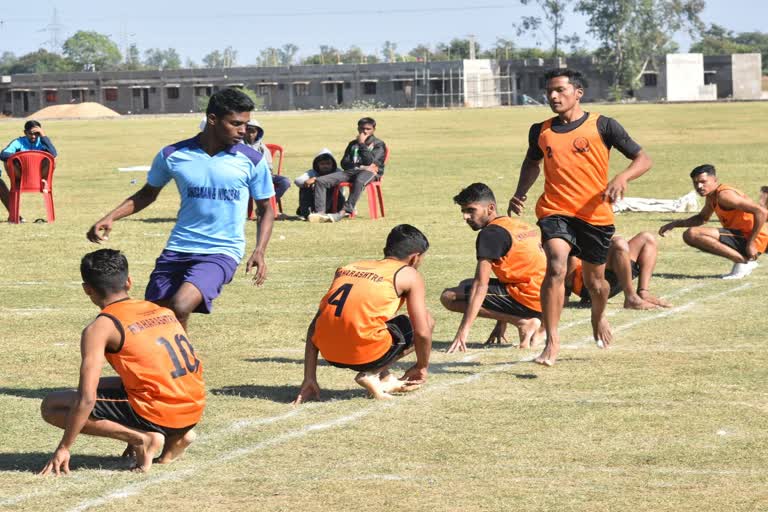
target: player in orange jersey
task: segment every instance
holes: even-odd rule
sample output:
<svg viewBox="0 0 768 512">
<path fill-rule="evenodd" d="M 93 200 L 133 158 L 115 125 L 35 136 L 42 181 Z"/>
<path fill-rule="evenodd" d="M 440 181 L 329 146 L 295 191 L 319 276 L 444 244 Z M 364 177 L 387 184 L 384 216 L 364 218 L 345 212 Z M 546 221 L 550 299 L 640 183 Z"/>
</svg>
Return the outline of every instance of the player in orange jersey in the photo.
<svg viewBox="0 0 768 512">
<path fill-rule="evenodd" d="M 768 244 L 768 228 L 765 224 L 768 213 L 765 207 L 755 203 L 743 193 L 730 186 L 719 183 L 714 165 L 704 164 L 693 169 L 690 174 L 696 192 L 706 198 L 705 205 L 697 215 L 665 224 L 658 230 L 661 237 L 675 227 L 688 227 L 683 234 L 684 243 L 708 253 L 725 258 L 733 262 L 733 267 L 730 273 L 723 276 L 724 279 L 740 279 L 750 274 L 757 265 L 757 257 L 765 251 Z M 720 228 L 703 227 L 714 212 L 724 227 Z"/>
<path fill-rule="evenodd" d="M 428 240 L 421 231 L 411 225 L 401 224 L 392 229 L 387 238 L 383 259 L 358 261 L 337 269 L 332 284 L 320 303 L 318 311 L 308 329 L 304 363 L 304 380 L 294 405 L 320 396 L 316 373 L 319 352 L 331 365 L 356 371 L 355 381 L 377 399 L 391 398 L 391 393 L 412 391 L 427 380 L 434 322 L 426 306 L 424 281 L 418 269 L 429 246 Z M 417 362 L 407 370 L 400 380 L 388 372 L 392 363 L 415 350 Z M 407 306 L 408 315 L 395 316 L 404 301 Z"/>
<path fill-rule="evenodd" d="M 59 391 L 48 394 L 42 402 L 41 413 L 45 421 L 64 430 L 63 437 L 52 457 L 42 470 L 40 474 L 69 473 L 70 449 L 79 433 L 121 440 L 129 444 L 126 453 L 135 456 L 134 470 L 146 472 L 150 469 L 154 456 L 160 453 L 158 463 L 169 463 L 181 456 L 196 437 L 192 429 L 202 416 L 205 403 L 205 391 L 202 376 L 202 365 L 173 311 L 147 301 L 130 299 L 128 295 L 132 282 L 128 274 L 128 261 L 118 250 L 103 249 L 85 255 L 80 265 L 84 291 L 102 311 L 83 331 L 81 341 L 82 360 L 79 385 L 77 391 Z M 99 378 L 106 359 L 119 376 Z"/>
<path fill-rule="evenodd" d="M 605 276 L 610 288 L 609 298 L 624 292 L 624 308 L 628 309 L 643 310 L 654 309 L 658 307 L 671 307 L 670 303 L 653 295 L 650 291 L 650 282 L 656 262 L 658 252 L 656 240 L 653 234 L 648 232 L 640 232 L 628 240 L 618 236 L 614 236 L 609 247 Z M 569 265 L 565 283 L 566 298 L 572 293 L 580 298 L 580 305 L 588 307 L 592 305 L 588 291 L 583 287 L 583 272 L 581 260 L 575 257 L 569 257 Z M 638 279 L 637 289 L 633 286 L 632 281 Z"/>
<path fill-rule="evenodd" d="M 541 292 L 543 319 L 547 334 L 547 345 L 535 362 L 551 367 L 558 355 L 560 344 L 558 325 L 564 302 L 564 284 L 569 255 L 576 255 L 583 261 L 585 285 L 589 291 L 592 301 L 591 321 L 594 338 L 599 347 L 608 347 L 613 338 L 605 313 L 609 290 L 604 274 L 610 240 L 615 231 L 611 202 L 622 199 L 629 183 L 651 169 L 652 162 L 639 145 L 631 139 L 622 126 L 611 118 L 583 111 L 580 104 L 587 83 L 579 72 L 563 68 L 546 73 L 546 94 L 551 108 L 558 116 L 532 126 L 529 132 L 529 148 L 522 166 L 516 191 L 509 202 L 508 213 L 522 214 L 528 191 L 540 173 L 540 164 L 544 164 L 544 192 L 537 202 L 536 211 L 547 261 L 547 269 Z M 610 148 L 615 148 L 632 161 L 628 167 L 609 181 L 608 177 Z"/>
<path fill-rule="evenodd" d="M 543 339 L 544 331 L 541 321 L 540 290 L 546 268 L 546 259 L 542 248 L 538 229 L 515 218 L 498 215 L 495 197 L 491 189 L 483 183 L 472 183 L 452 199 L 459 205 L 465 222 L 475 231 L 479 231 L 476 242 L 477 263 L 474 278 L 462 281 L 458 286 L 444 290 L 441 295 L 441 302 L 448 310 L 463 313 L 460 325 L 448 352 L 466 351 L 466 342 L 472 325 L 477 317 L 496 319 L 497 323 L 486 344 L 504 341 L 507 322 L 517 327 L 519 338 L 519 348 L 528 348 Z M 491 279 L 491 274 L 495 275 L 497 279 Z"/>
</svg>

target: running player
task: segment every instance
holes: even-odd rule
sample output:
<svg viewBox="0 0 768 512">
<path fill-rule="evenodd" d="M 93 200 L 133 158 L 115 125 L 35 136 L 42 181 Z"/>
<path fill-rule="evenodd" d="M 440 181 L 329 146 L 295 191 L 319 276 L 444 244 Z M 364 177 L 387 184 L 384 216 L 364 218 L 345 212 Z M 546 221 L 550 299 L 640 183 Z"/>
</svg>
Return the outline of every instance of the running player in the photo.
<svg viewBox="0 0 768 512">
<path fill-rule="evenodd" d="M 765 251 L 768 244 L 768 228 L 765 224 L 768 212 L 765 208 L 755 203 L 743 193 L 728 185 L 719 183 L 714 165 L 704 164 L 693 169 L 690 174 L 695 190 L 706 199 L 705 205 L 697 215 L 665 224 L 658 231 L 662 237 L 669 231 L 677 227 L 688 227 L 682 236 L 686 244 L 711 254 L 725 258 L 733 262 L 732 272 L 723 276 L 723 279 L 740 279 L 750 274 L 757 265 L 757 257 Z M 703 227 L 709 220 L 714 212 L 722 224 L 722 228 Z"/>
<path fill-rule="evenodd" d="M 496 319 L 497 325 L 486 343 L 501 342 L 504 338 L 507 322 L 517 326 L 519 337 L 519 348 L 528 348 L 543 339 L 544 331 L 541 322 L 540 290 L 546 267 L 546 259 L 541 245 L 539 230 L 515 218 L 498 215 L 495 197 L 491 189 L 483 183 L 473 183 L 454 197 L 454 202 L 459 205 L 465 222 L 475 231 L 479 231 L 476 242 L 477 263 L 474 278 L 462 281 L 458 286 L 444 290 L 441 295 L 441 302 L 448 310 L 463 313 L 460 325 L 448 352 L 466 351 L 466 342 L 472 325 L 477 317 Z M 498 279 L 491 279 L 492 272 Z"/>
<path fill-rule="evenodd" d="M 610 287 L 609 298 L 624 292 L 624 308 L 629 309 L 642 310 L 653 309 L 659 307 L 671 307 L 670 303 L 651 294 L 649 288 L 658 253 L 656 241 L 652 233 L 646 232 L 640 232 L 628 241 L 619 236 L 613 236 L 609 249 L 605 272 L 605 277 Z M 565 283 L 566 297 L 573 293 L 580 298 L 580 304 L 584 306 L 591 306 L 591 300 L 588 292 L 583 285 L 582 261 L 575 257 L 570 257 L 568 272 Z M 638 279 L 638 285 L 636 290 L 632 283 L 633 279 Z"/>
<path fill-rule="evenodd" d="M 107 240 L 115 221 L 140 211 L 155 201 L 162 188 L 171 180 L 175 181 L 181 197 L 178 219 L 165 248 L 157 260 L 145 293 L 145 299 L 171 308 L 185 329 L 191 312 L 210 313 L 213 301 L 221 292 L 223 286 L 231 281 L 237 266 L 244 255 L 246 242 L 244 229 L 249 196 L 255 199 L 258 211 L 256 246 L 246 265 L 246 273 L 255 268 L 254 283 L 261 286 L 266 278 L 267 267 L 264 259 L 275 216 L 268 200 L 274 193 L 269 167 L 260 153 L 242 143 L 254 104 L 247 95 L 236 89 L 225 89 L 212 95 L 207 108 L 207 123 L 202 133 L 193 138 L 165 147 L 154 159 L 144 187 L 91 227 L 86 237 L 92 242 L 97 243 Z"/>
<path fill-rule="evenodd" d="M 544 192 L 537 202 L 536 211 L 547 261 L 547 269 L 541 292 L 543 319 L 547 335 L 547 345 L 534 362 L 549 366 L 554 364 L 559 352 L 560 342 L 558 326 L 564 302 L 564 285 L 569 254 L 578 256 L 583 261 L 584 281 L 592 300 L 591 320 L 594 339 L 600 347 L 607 347 L 612 342 L 612 334 L 605 313 L 609 289 L 603 275 L 610 241 L 615 231 L 611 202 L 622 198 L 630 181 L 639 177 L 650 169 L 652 162 L 639 145 L 631 139 L 622 126 L 611 118 L 583 111 L 580 104 L 587 83 L 579 72 L 564 68 L 546 73 L 546 91 L 550 107 L 558 116 L 532 126 L 529 132 L 529 148 L 522 166 L 516 191 L 509 202 L 508 213 L 522 214 L 528 192 L 540 173 L 540 163 L 544 163 Z M 631 161 L 629 167 L 608 181 L 609 153 L 613 146 Z"/>
<path fill-rule="evenodd" d="M 82 358 L 79 383 L 77 391 L 59 391 L 48 394 L 42 402 L 41 413 L 45 421 L 64 430 L 63 437 L 52 457 L 42 470 L 40 474 L 69 473 L 70 449 L 80 433 L 125 441 L 135 458 L 135 470 L 145 472 L 149 470 L 156 454 L 160 452 L 159 463 L 169 463 L 181 456 L 195 437 L 193 428 L 201 418 L 205 403 L 205 391 L 202 376 L 202 365 L 173 311 L 142 300 L 133 300 L 127 295 L 132 285 L 126 258 L 117 250 L 103 249 L 83 256 L 81 270 L 84 291 L 101 312 L 83 331 L 81 341 Z M 99 378 L 105 359 L 119 376 Z"/>
<path fill-rule="evenodd" d="M 322 300 L 307 333 L 304 364 L 304 380 L 294 405 L 320 396 L 316 373 L 319 352 L 331 365 L 356 371 L 355 381 L 377 399 L 392 398 L 391 393 L 412 391 L 427 380 L 434 322 L 426 306 L 424 281 L 418 269 L 429 246 L 427 238 L 415 227 L 403 224 L 392 229 L 387 238 L 383 259 L 358 261 L 337 269 L 332 284 Z M 388 371 L 395 361 L 416 350 L 416 362 L 399 380 Z M 409 315 L 395 315 L 404 301 Z"/>
</svg>

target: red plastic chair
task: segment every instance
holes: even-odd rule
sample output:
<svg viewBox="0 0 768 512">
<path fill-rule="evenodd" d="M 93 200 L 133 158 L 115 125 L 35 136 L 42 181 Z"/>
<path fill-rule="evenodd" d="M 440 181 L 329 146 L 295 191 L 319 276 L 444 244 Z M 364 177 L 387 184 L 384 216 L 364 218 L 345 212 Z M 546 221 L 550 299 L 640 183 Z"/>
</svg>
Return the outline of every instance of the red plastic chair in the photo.
<svg viewBox="0 0 768 512">
<path fill-rule="evenodd" d="M 277 175 L 281 175 L 282 171 L 284 156 L 284 150 L 282 146 L 275 144 L 267 143 L 265 145 L 270 152 L 273 160 L 273 168 L 276 153 L 279 153 L 277 168 Z M 276 216 L 283 212 L 281 203 L 273 195 L 270 199 L 270 203 Z M 254 210 L 255 204 L 253 198 L 249 198 L 247 219 L 253 220 L 257 217 Z"/>
<path fill-rule="evenodd" d="M 42 193 L 47 215 L 48 222 L 53 222 L 55 218 L 54 205 L 52 191 L 55 162 L 54 158 L 49 152 L 30 150 L 13 154 L 7 161 L 7 168 L 11 184 L 9 197 L 10 223 L 20 223 L 20 201 L 22 193 Z M 43 183 L 41 170 L 44 161 L 49 161 L 49 170 L 46 183 Z M 21 170 L 21 177 L 19 182 L 15 163 L 18 163 Z"/>
<path fill-rule="evenodd" d="M 383 175 L 379 175 L 372 181 L 366 185 L 366 189 L 368 202 L 369 216 L 372 219 L 377 219 L 385 216 L 385 211 L 382 188 L 383 179 Z M 335 213 L 339 211 L 341 207 L 338 203 L 339 190 L 343 187 L 351 188 L 353 183 L 347 182 L 342 182 L 333 188 L 333 198 L 331 208 L 331 213 Z M 385 165 L 388 163 L 390 155 L 390 149 L 387 145 L 384 160 Z M 354 212 L 351 216 L 354 217 Z"/>
</svg>

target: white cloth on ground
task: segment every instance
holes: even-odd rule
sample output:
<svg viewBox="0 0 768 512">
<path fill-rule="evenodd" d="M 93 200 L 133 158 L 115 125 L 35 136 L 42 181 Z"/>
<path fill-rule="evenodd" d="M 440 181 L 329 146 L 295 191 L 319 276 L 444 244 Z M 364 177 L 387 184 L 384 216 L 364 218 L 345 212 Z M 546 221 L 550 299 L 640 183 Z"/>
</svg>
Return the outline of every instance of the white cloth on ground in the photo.
<svg viewBox="0 0 768 512">
<path fill-rule="evenodd" d="M 626 197 L 615 202 L 612 207 L 614 213 L 627 212 L 698 212 L 701 208 L 698 201 L 698 195 L 694 190 L 677 199 L 665 199 L 630 197 Z"/>
</svg>

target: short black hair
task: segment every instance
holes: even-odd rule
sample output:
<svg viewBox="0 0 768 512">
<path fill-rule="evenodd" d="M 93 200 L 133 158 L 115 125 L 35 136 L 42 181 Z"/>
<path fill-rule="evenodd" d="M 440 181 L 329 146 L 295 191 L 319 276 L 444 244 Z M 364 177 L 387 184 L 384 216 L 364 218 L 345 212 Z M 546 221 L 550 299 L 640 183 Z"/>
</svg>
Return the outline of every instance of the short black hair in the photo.
<svg viewBox="0 0 768 512">
<path fill-rule="evenodd" d="M 410 255 L 416 253 L 421 254 L 426 252 L 429 247 L 429 243 L 426 237 L 420 230 L 413 226 L 408 224 L 401 224 L 394 227 L 390 232 L 387 238 L 384 253 L 385 257 L 394 257 L 400 259 L 405 259 Z"/>
<path fill-rule="evenodd" d="M 358 127 L 367 124 L 369 124 L 376 128 L 376 120 L 370 117 L 363 117 L 357 122 Z"/>
<path fill-rule="evenodd" d="M 41 127 L 41 123 L 39 121 L 35 120 L 28 120 L 24 125 L 24 131 L 26 132 L 36 127 Z"/>
<path fill-rule="evenodd" d="M 708 164 L 703 164 L 696 167 L 690 172 L 690 176 L 692 179 L 701 174 L 707 174 L 712 176 L 716 176 L 716 171 L 714 165 Z"/>
<path fill-rule="evenodd" d="M 474 183 L 463 189 L 462 189 L 460 193 L 453 197 L 453 201 L 460 206 L 464 206 L 471 203 L 475 203 L 479 202 L 484 203 L 497 203 L 493 192 L 485 183 Z"/>
<path fill-rule="evenodd" d="M 557 77 L 567 77 L 572 85 L 573 84 L 576 89 L 586 89 L 588 85 L 586 78 L 579 71 L 567 68 L 550 69 L 544 76 L 546 81 L 550 80 Z"/>
<path fill-rule="evenodd" d="M 226 88 L 215 93 L 210 97 L 206 111 L 206 115 L 214 114 L 218 118 L 230 113 L 236 113 L 249 112 L 255 109 L 255 105 L 251 98 L 237 88 Z"/>
<path fill-rule="evenodd" d="M 80 270 L 83 282 L 89 285 L 99 294 L 103 296 L 124 291 L 128 275 L 128 263 L 126 258 L 119 250 L 109 249 L 102 249 L 86 254 L 81 261 Z"/>
</svg>

